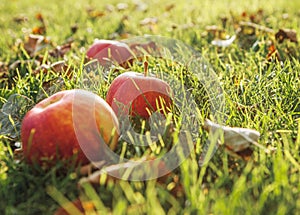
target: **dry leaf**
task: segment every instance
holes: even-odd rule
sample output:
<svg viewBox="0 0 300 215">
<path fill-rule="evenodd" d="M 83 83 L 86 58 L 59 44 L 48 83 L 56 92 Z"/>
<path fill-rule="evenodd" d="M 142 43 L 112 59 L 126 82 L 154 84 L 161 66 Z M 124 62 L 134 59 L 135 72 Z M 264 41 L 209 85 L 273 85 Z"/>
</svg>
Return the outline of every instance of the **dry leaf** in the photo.
<svg viewBox="0 0 300 215">
<path fill-rule="evenodd" d="M 26 42 L 24 43 L 24 47 L 27 52 L 30 56 L 34 56 L 38 51 L 44 48 L 48 45 L 49 45 L 49 38 L 47 38 L 41 35 L 31 34 L 26 38 Z"/>
<path fill-rule="evenodd" d="M 17 16 L 13 18 L 13 21 L 17 23 L 27 22 L 28 21 L 28 17 L 27 17 L 23 15 L 19 15 L 21 16 Z"/>
<path fill-rule="evenodd" d="M 233 35 L 232 37 L 226 40 L 224 40 L 216 39 L 212 41 L 212 45 L 218 46 L 221 47 L 227 47 L 231 45 L 235 40 L 236 39 L 236 35 Z"/>
<path fill-rule="evenodd" d="M 262 32 L 267 33 L 274 34 L 274 30 L 265 26 L 256 24 L 257 23 L 249 22 L 242 22 L 244 21 L 240 22 L 239 24 L 242 29 L 242 32 L 245 34 L 249 34 L 251 33 L 247 33 L 247 30 L 245 29 L 252 29 L 251 32 L 252 35 L 253 34 L 257 31 L 258 32 Z"/>
<path fill-rule="evenodd" d="M 252 144 L 258 145 L 258 143 L 257 142 L 261 134 L 257 131 L 252 129 L 244 128 L 233 127 L 223 126 L 206 119 L 204 123 L 204 129 L 210 132 L 215 132 L 219 130 L 221 131 L 223 136 L 224 136 L 224 144 L 230 149 L 235 152 L 241 151 L 247 148 Z M 266 150 L 263 146 L 259 146 L 265 149 Z"/>
<path fill-rule="evenodd" d="M 135 10 L 137 11 L 146 12 L 148 10 L 148 6 L 145 2 L 139 1 L 137 2 L 135 2 Z"/>
<path fill-rule="evenodd" d="M 298 43 L 297 36 L 297 32 L 295 30 L 291 29 L 279 29 L 279 30 L 275 35 L 276 40 L 280 43 L 282 43 L 285 39 L 289 39 L 291 42 Z"/>
<path fill-rule="evenodd" d="M 105 12 L 96 10 L 92 8 L 89 8 L 85 11 L 87 11 L 89 17 L 93 19 L 99 18 L 104 16 L 105 14 Z"/>
<path fill-rule="evenodd" d="M 34 27 L 32 30 L 32 33 L 35 34 L 43 35 L 46 34 L 46 26 L 45 21 L 42 14 L 41 13 L 37 13 L 36 16 L 35 16 L 38 21 L 40 21 L 41 25 L 41 26 Z"/>
<path fill-rule="evenodd" d="M 265 153 L 270 153 L 274 151 L 274 148 L 267 148 L 261 145 L 257 142 L 261 134 L 257 131 L 252 129 L 224 126 L 218 124 L 206 119 L 204 123 L 204 129 L 213 135 L 215 134 L 219 134 L 219 138 L 218 143 L 219 144 L 222 138 L 223 143 L 228 151 L 229 151 L 231 155 L 236 155 L 246 160 L 250 158 L 252 151 L 249 147 L 250 145 L 254 145 L 264 150 Z M 203 165 L 212 157 L 213 153 L 208 154 L 211 157 L 206 157 L 207 148 L 205 148 L 204 151 L 200 157 L 199 161 L 199 165 Z M 216 151 L 217 146 L 212 150 Z"/>
<path fill-rule="evenodd" d="M 173 3 L 170 4 L 165 7 L 165 11 L 169 12 L 173 9 L 174 9 L 176 5 Z"/>
<path fill-rule="evenodd" d="M 279 53 L 274 44 L 272 44 L 268 47 L 268 51 L 269 51 L 266 57 L 267 59 L 267 61 L 269 61 L 275 58 L 276 59 L 279 61 L 281 61 L 281 58 Z"/>
<path fill-rule="evenodd" d="M 49 55 L 57 58 L 59 57 L 63 57 L 67 52 L 71 50 L 73 41 L 72 39 L 71 41 L 69 41 L 66 43 L 60 46 L 56 46 L 56 48 L 50 51 L 49 50 Z"/>
<path fill-rule="evenodd" d="M 40 62 L 36 60 L 32 59 L 28 60 L 17 60 L 10 64 L 9 66 L 9 70 L 12 70 L 13 71 L 20 67 L 22 65 L 26 64 L 31 65 L 32 68 L 35 68 L 39 66 L 40 64 Z"/>
<path fill-rule="evenodd" d="M 118 3 L 116 6 L 116 9 L 117 7 L 118 11 L 122 11 L 127 9 L 128 8 L 128 4 L 126 3 Z"/>
<path fill-rule="evenodd" d="M 140 20 L 140 24 L 141 26 L 156 25 L 158 21 L 158 19 L 156 17 L 146 17 L 148 18 L 144 18 L 141 22 Z"/>
<path fill-rule="evenodd" d="M 211 35 L 212 38 L 219 39 L 223 40 L 226 39 L 226 35 L 225 30 L 215 25 L 210 25 L 212 26 L 207 26 L 206 29 L 207 34 Z"/>
<path fill-rule="evenodd" d="M 71 29 L 72 34 L 75 34 L 78 30 L 78 24 L 76 23 L 77 24 L 73 24 L 70 29 Z"/>
</svg>

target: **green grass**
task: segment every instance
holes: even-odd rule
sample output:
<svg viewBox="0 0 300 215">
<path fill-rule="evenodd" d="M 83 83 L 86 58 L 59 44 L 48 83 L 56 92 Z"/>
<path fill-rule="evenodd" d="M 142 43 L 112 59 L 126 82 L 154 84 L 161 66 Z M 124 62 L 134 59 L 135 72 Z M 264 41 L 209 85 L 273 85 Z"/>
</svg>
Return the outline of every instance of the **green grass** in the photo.
<svg viewBox="0 0 300 215">
<path fill-rule="evenodd" d="M 0 107 L 6 104 L 6 109 L 12 114 L 10 118 L 6 117 L 0 126 L 0 214 L 52 214 L 64 201 L 80 198 L 89 203 L 93 202 L 96 212 L 119 214 L 251 214 L 297 214 L 300 210 L 300 99 L 300 45 L 285 40 L 282 44 L 275 43 L 281 57 L 281 62 L 273 58 L 267 62 L 268 40 L 274 40 L 274 36 L 259 31 L 254 37 L 262 43 L 259 47 L 249 47 L 245 40 L 252 39 L 251 34 L 240 34 L 235 42 L 227 48 L 214 47 L 211 43 L 212 35 L 205 32 L 207 26 L 216 25 L 222 28 L 221 18 L 227 17 L 227 22 L 223 29 L 227 35 L 234 35 L 239 20 L 249 21 L 249 15 L 253 14 L 258 18 L 257 10 L 262 9 L 264 14 L 258 24 L 271 28 L 276 32 L 282 28 L 295 29 L 299 38 L 300 32 L 300 1 L 287 1 L 230 1 L 181 1 L 174 4 L 174 8 L 167 12 L 173 1 L 147 1 L 148 11 L 135 11 L 134 1 L 123 1 L 128 3 L 128 9 L 122 11 L 114 10 L 110 13 L 105 10 L 106 4 L 101 1 L 51 1 L 43 2 L 34 0 L 26 1 L 8 1 L 0 0 L 0 26 L 1 30 L 0 45 L 0 60 L 3 64 L 0 69 Z M 19 133 L 21 120 L 28 109 L 46 95 L 65 89 L 72 89 L 81 85 L 74 79 L 70 79 L 65 75 L 52 72 L 37 75 L 33 73 L 35 67 L 30 59 L 39 57 L 29 57 L 22 48 L 22 43 L 34 27 L 42 25 L 35 17 L 39 12 L 43 15 L 46 25 L 46 35 L 50 38 L 51 44 L 39 52 L 46 62 L 54 62 L 64 59 L 77 76 L 82 70 L 84 53 L 95 38 L 119 39 L 147 34 L 160 35 L 178 39 L 194 48 L 209 62 L 216 73 L 223 89 L 226 102 L 226 125 L 257 129 L 261 133 L 260 144 L 278 148 L 273 154 L 266 154 L 263 150 L 253 147 L 253 154 L 250 160 L 246 161 L 230 156 L 221 146 L 210 162 L 201 168 L 197 164 L 201 151 L 201 144 L 205 142 L 207 135 L 200 130 L 199 146 L 169 178 L 143 182 L 111 181 L 92 187 L 87 185 L 79 190 L 77 184 L 81 176 L 77 173 L 76 168 L 64 169 L 62 164 L 58 164 L 50 170 L 30 166 L 19 159 L 14 153 L 15 143 L 20 141 Z M 63 57 L 47 56 L 52 47 L 63 44 L 71 38 L 74 40 L 71 50 Z M 193 76 L 188 73 L 185 83 L 194 87 L 193 94 L 201 101 L 196 82 L 191 81 Z M 158 23 L 152 26 L 140 26 L 140 21 L 147 17 L 158 17 Z M 135 157 L 139 153 L 133 149 L 120 145 L 117 151 L 127 150 L 126 157 Z M 94 89 L 104 98 L 108 85 L 102 83 Z M 88 14 L 87 9 L 93 9 L 97 12 L 106 11 L 104 16 L 94 17 Z M 7 68 L 17 60 L 21 62 L 16 68 Z M 26 17 L 27 21 L 19 23 L 13 20 Z M 70 28 L 75 25 L 79 28 L 74 35 Z M 23 95 L 15 100 L 11 99 L 13 94 Z M 62 86 L 56 82 L 57 78 L 62 78 Z M 117 6 L 118 1 L 110 1 L 111 5 Z M 46 87 L 45 82 L 50 83 L 51 88 Z M 246 17 L 241 16 L 243 12 L 248 13 Z M 208 113 L 201 109 L 200 113 Z M 147 149 L 141 153 L 149 153 Z"/>
</svg>

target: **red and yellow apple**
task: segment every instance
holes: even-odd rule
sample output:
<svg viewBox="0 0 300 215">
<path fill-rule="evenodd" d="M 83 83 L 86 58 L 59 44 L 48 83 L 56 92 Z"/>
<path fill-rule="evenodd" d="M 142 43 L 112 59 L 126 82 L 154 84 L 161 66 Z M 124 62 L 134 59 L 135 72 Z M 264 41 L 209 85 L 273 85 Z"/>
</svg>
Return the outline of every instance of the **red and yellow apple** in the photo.
<svg viewBox="0 0 300 215">
<path fill-rule="evenodd" d="M 92 45 L 89 48 L 87 52 L 87 56 L 88 58 L 97 59 L 100 64 L 100 65 L 105 66 L 110 65 L 114 63 L 117 63 L 118 65 L 127 67 L 128 64 L 134 57 L 131 51 L 129 46 L 125 43 L 113 40 L 100 40 L 96 39 Z"/>
<path fill-rule="evenodd" d="M 152 41 L 143 43 L 133 43 L 128 45 L 127 43 L 113 40 L 96 39 L 92 45 L 89 48 L 87 52 L 87 57 L 93 59 L 97 59 L 101 66 L 109 66 L 114 63 L 121 66 L 125 68 L 129 68 L 130 66 L 136 58 L 141 60 L 146 54 L 152 54 L 156 55 L 159 54 L 159 49 L 156 44 L 156 43 Z"/>
<path fill-rule="evenodd" d="M 149 76 L 145 74 L 134 72 L 125 72 L 120 75 L 114 79 L 109 88 L 106 98 L 107 103 L 111 106 L 115 113 L 119 116 L 129 115 L 134 117 L 136 116 L 140 117 L 144 119 L 148 119 L 151 114 L 158 111 L 162 113 L 170 112 L 172 104 L 172 91 L 168 83 L 158 78 Z"/>
<path fill-rule="evenodd" d="M 25 116 L 22 122 L 21 131 L 22 146 L 25 159 L 30 163 L 34 163 L 52 165 L 59 160 L 68 160 L 75 159 L 76 164 L 80 163 L 85 164 L 89 162 L 89 160 L 85 153 L 96 153 L 104 149 L 98 141 L 100 135 L 103 141 L 110 146 L 111 150 L 115 148 L 118 140 L 119 133 L 118 120 L 115 114 L 109 105 L 100 97 L 87 91 L 74 89 L 76 90 L 67 90 L 59 92 L 43 100 L 34 106 Z M 79 142 L 79 136 L 85 136 L 85 142 Z M 91 122 L 94 122 L 95 126 L 93 127 Z"/>
</svg>

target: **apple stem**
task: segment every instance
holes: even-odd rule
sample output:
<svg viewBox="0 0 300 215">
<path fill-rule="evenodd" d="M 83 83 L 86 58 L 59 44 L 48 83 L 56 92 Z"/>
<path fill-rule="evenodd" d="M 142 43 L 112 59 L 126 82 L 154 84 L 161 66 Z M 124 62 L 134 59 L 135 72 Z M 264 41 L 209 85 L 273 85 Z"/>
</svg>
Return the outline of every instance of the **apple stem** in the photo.
<svg viewBox="0 0 300 215">
<path fill-rule="evenodd" d="M 144 63 L 144 76 L 148 76 L 148 63 L 146 60 Z"/>
</svg>

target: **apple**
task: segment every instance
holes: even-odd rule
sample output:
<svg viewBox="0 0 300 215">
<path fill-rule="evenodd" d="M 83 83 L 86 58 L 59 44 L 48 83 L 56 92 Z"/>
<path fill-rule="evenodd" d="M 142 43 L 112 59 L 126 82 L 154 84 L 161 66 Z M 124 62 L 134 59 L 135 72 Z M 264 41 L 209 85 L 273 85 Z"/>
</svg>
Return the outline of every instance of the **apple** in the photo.
<svg viewBox="0 0 300 215">
<path fill-rule="evenodd" d="M 61 91 L 43 100 L 34 106 L 25 116 L 22 122 L 21 129 L 21 137 L 24 156 L 25 160 L 32 164 L 37 163 L 41 165 L 52 166 L 59 160 L 68 161 L 74 160 L 76 164 L 80 163 L 85 164 L 89 162 L 89 157 L 85 156 L 92 153 L 96 154 L 103 149 L 103 145 L 97 141 L 100 135 L 105 144 L 109 145 L 110 149 L 115 149 L 119 135 L 119 126 L 117 117 L 109 105 L 99 96 L 87 91 L 75 89 L 69 90 Z M 79 142 L 79 137 L 84 135 L 86 142 Z M 92 123 L 95 124 L 94 128 Z"/>
<path fill-rule="evenodd" d="M 127 72 L 123 73 L 115 78 L 112 82 L 107 93 L 106 100 L 107 102 L 112 108 L 118 117 L 123 116 L 129 115 L 135 117 L 137 116 L 147 120 L 151 114 L 158 111 L 162 113 L 169 112 L 172 105 L 172 91 L 169 85 L 164 81 L 158 78 L 149 76 L 147 74 L 148 64 L 144 63 L 145 69 L 144 74 L 135 72 Z"/>
<path fill-rule="evenodd" d="M 152 41 L 144 43 L 137 43 L 127 44 L 123 42 L 112 40 L 96 39 L 92 45 L 89 48 L 87 52 L 87 57 L 93 59 L 97 59 L 101 66 L 109 66 L 113 63 L 116 63 L 121 66 L 125 68 L 129 68 L 129 67 L 133 62 L 136 58 L 140 59 L 145 56 L 146 53 L 151 54 L 158 54 L 158 48 L 155 42 Z"/>
<path fill-rule="evenodd" d="M 89 48 L 86 54 L 88 58 L 97 59 L 100 64 L 100 65 L 105 66 L 113 64 L 111 63 L 116 63 L 121 66 L 127 67 L 130 62 L 134 57 L 134 56 L 131 51 L 129 46 L 125 43 L 113 40 L 96 39 L 92 45 Z"/>
</svg>

